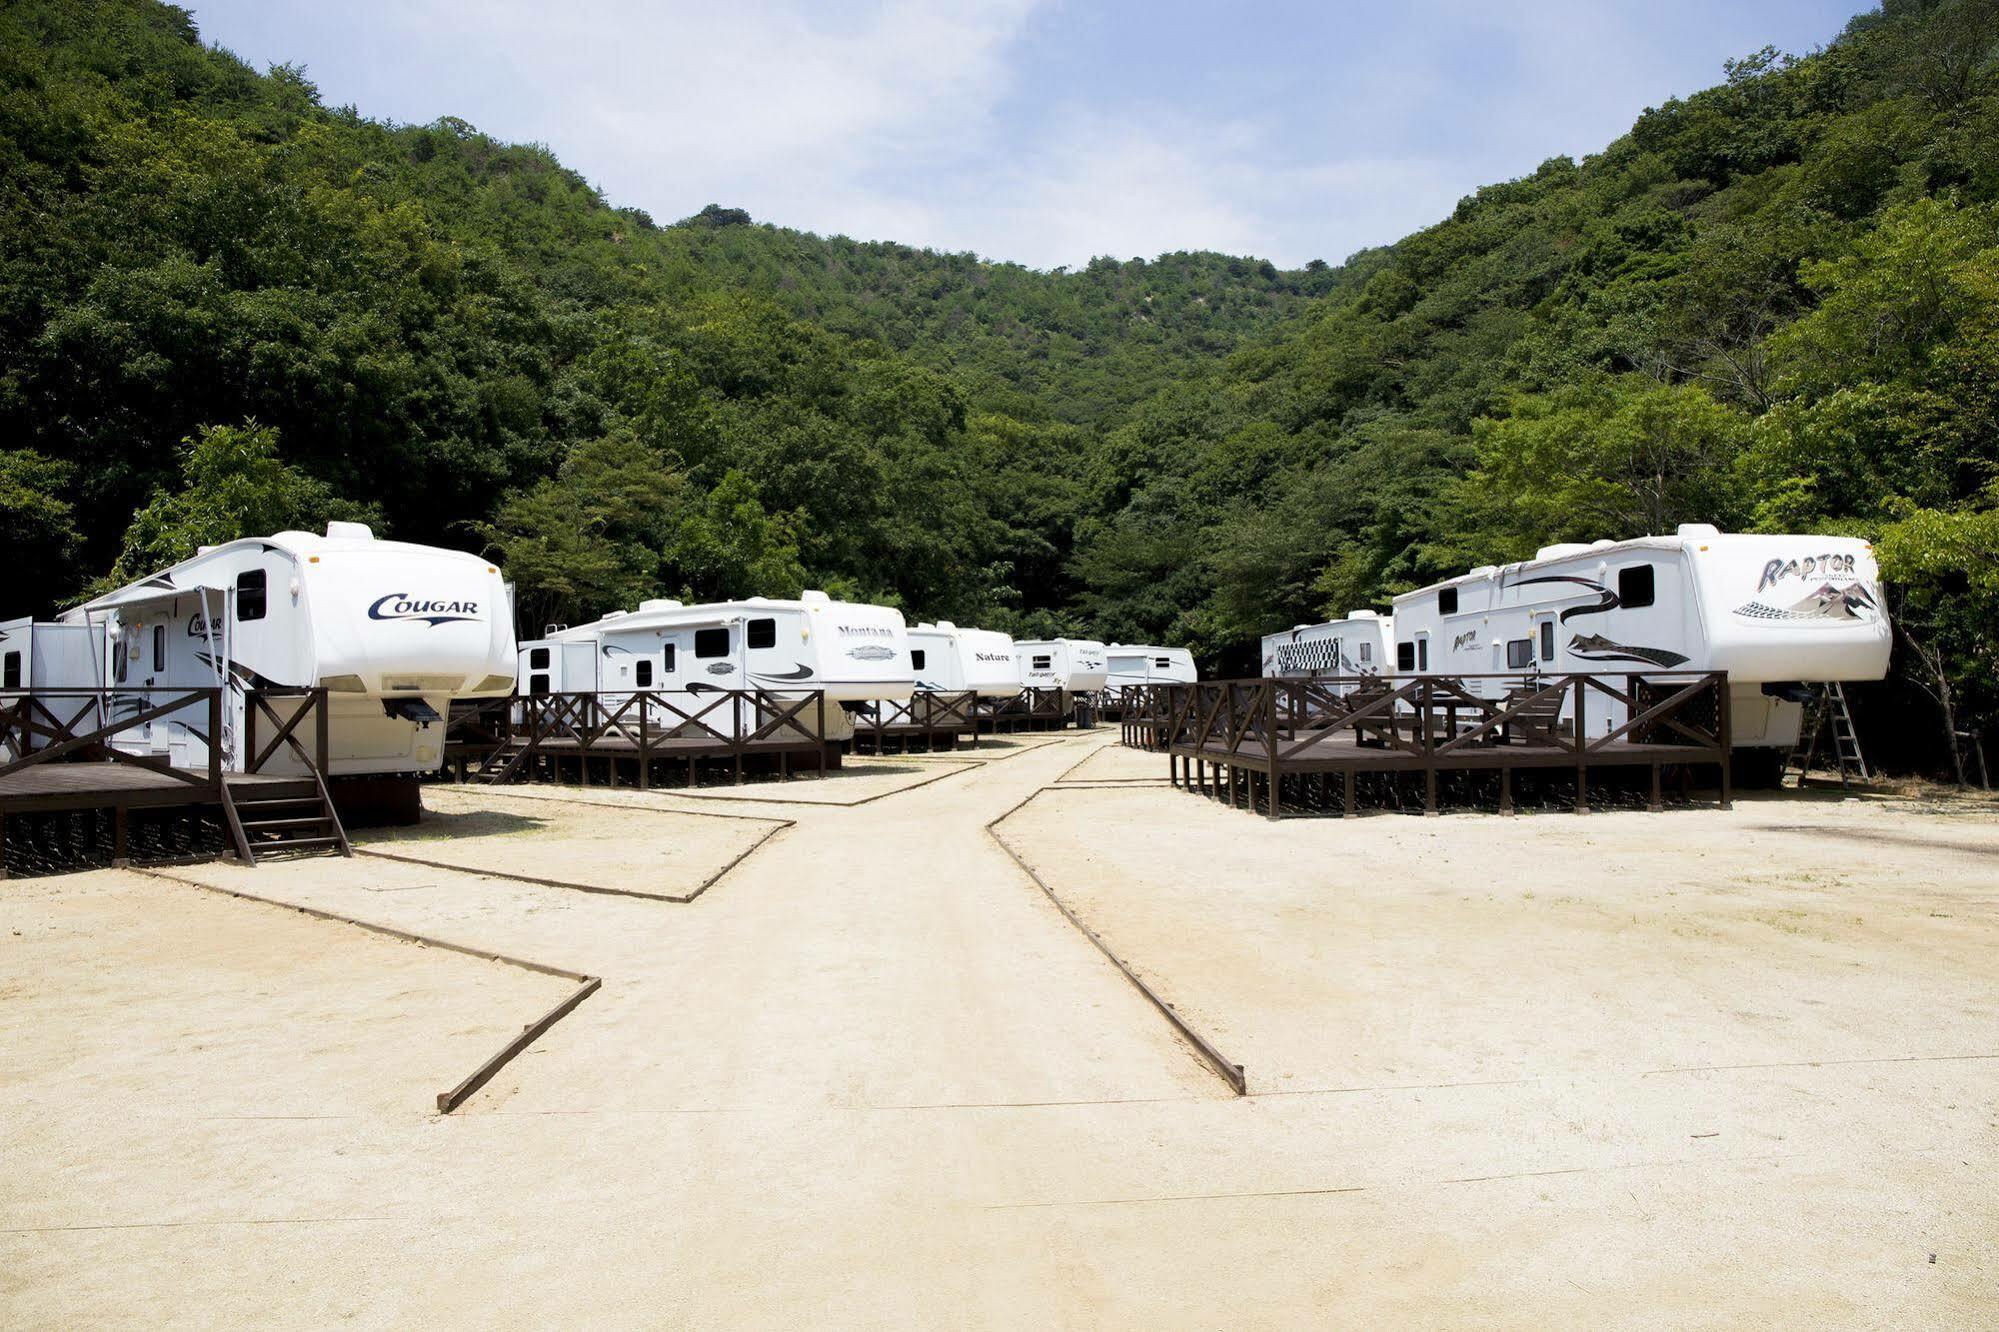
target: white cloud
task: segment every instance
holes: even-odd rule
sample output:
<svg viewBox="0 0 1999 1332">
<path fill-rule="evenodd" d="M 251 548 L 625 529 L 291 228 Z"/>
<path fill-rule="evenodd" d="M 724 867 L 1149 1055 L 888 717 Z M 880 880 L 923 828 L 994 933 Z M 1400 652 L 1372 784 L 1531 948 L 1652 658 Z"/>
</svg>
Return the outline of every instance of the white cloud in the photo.
<svg viewBox="0 0 1999 1332">
<path fill-rule="evenodd" d="M 1639 0 L 1549 0 L 1499 7 L 1482 0 L 1413 0 L 1406 6 L 1339 5 L 1270 22 L 1165 4 L 1139 33 L 1115 15 L 1049 0 L 738 0 L 724 4 L 671 0 L 361 0 L 291 8 L 262 0 L 194 0 L 206 33 L 257 61 L 303 61 L 331 100 L 407 121 L 455 114 L 502 138 L 542 141 L 618 203 L 641 206 L 666 222 L 714 201 L 787 226 L 985 254 L 1044 267 L 1188 248 L 1255 254 L 1289 266 L 1387 242 L 1440 218 L 1477 185 L 1530 171 L 1548 155 L 1594 151 L 1624 129 L 1644 105 L 1713 81 L 1722 55 L 1824 25 L 1816 9 L 1836 0 L 1768 0 L 1783 17 L 1717 0 L 1665 11 Z"/>
<path fill-rule="evenodd" d="M 623 202 L 691 209 L 687 199 L 745 205 L 760 217 L 854 230 L 919 221 L 909 204 L 879 199 L 855 182 L 886 167 L 949 161 L 990 136 L 993 108 L 1010 86 L 1006 49 L 1032 13 L 1035 0 L 992 0 L 935 11 L 908 0 L 870 6 L 651 4 L 550 5 L 511 0 L 481 8 L 469 32 L 459 0 L 435 0 L 383 15 L 419 40 L 469 40 L 539 113 L 531 133 Z"/>
</svg>

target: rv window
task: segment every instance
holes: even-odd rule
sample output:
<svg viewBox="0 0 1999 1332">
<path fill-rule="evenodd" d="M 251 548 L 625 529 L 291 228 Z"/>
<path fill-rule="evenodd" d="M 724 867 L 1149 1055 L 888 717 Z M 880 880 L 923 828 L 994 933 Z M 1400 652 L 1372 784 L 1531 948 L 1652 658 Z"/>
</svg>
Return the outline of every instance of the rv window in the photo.
<svg viewBox="0 0 1999 1332">
<path fill-rule="evenodd" d="M 747 623 L 746 646 L 751 649 L 773 648 L 776 641 L 776 629 L 775 620 L 771 618 L 753 619 Z"/>
<path fill-rule="evenodd" d="M 1052 668 L 1052 655 L 1037 655 L 1032 658 L 1031 669 L 1038 671 L 1045 671 Z"/>
<path fill-rule="evenodd" d="M 1397 670 L 1402 671 L 1411 671 L 1415 669 L 1415 644 L 1411 642 L 1403 642 L 1398 644 L 1397 651 Z"/>
<path fill-rule="evenodd" d="M 550 692 L 549 688 L 550 680 L 548 675 L 544 673 L 538 673 L 530 676 L 529 689 L 530 694 L 536 696 L 544 696 Z"/>
<path fill-rule="evenodd" d="M 675 669 L 675 644 L 668 643 L 663 645 L 664 657 L 663 670 L 667 673 L 672 673 Z"/>
<path fill-rule="evenodd" d="M 166 646 L 166 629 L 164 624 L 154 624 L 153 629 L 153 671 L 158 672 L 165 670 Z"/>
<path fill-rule="evenodd" d="M 648 659 L 637 661 L 635 669 L 636 673 L 635 678 L 636 685 L 640 688 L 648 688 L 654 683 L 654 663 Z"/>
<path fill-rule="evenodd" d="M 926 653 L 923 649 L 911 649 L 912 669 L 920 671 L 925 668 Z"/>
<path fill-rule="evenodd" d="M 1164 657 L 1155 658 L 1155 667 L 1162 669 L 1170 668 L 1171 664 L 1170 658 Z"/>
<path fill-rule="evenodd" d="M 1428 667 L 1427 652 L 1428 638 L 1418 638 L 1417 643 L 1417 671 L 1427 671 Z"/>
<path fill-rule="evenodd" d="M 1438 597 L 1438 610 L 1441 615 L 1450 615 L 1458 612 L 1458 589 L 1453 587 L 1440 590 Z"/>
<path fill-rule="evenodd" d="M 1541 621 L 1540 628 L 1540 655 L 1543 662 L 1551 662 L 1555 655 L 1555 622 L 1551 619 Z"/>
<path fill-rule="evenodd" d="M 267 576 L 264 570 L 258 569 L 241 572 L 236 581 L 236 618 L 240 623 L 265 618 L 267 601 Z"/>
<path fill-rule="evenodd" d="M 20 687 L 21 677 L 21 655 L 19 651 L 5 653 L 4 666 L 0 666 L 0 687 L 15 689 Z"/>
<path fill-rule="evenodd" d="M 114 643 L 114 681 L 123 685 L 128 679 L 131 650 L 127 643 L 127 631 L 122 630 Z"/>
<path fill-rule="evenodd" d="M 695 634 L 695 656 L 702 659 L 726 656 L 729 652 L 729 631 L 725 628 L 698 629 Z"/>
<path fill-rule="evenodd" d="M 1618 595 L 1621 608 L 1633 608 L 1653 605 L 1655 600 L 1655 582 L 1653 565 L 1645 564 L 1622 568 L 1618 574 Z"/>
<path fill-rule="evenodd" d="M 550 665 L 551 649 L 544 647 L 530 650 L 530 667 L 537 670 L 545 669 Z"/>
<path fill-rule="evenodd" d="M 1531 665 L 1533 660 L 1533 639 L 1520 639 L 1507 641 L 1507 665 L 1509 669 L 1524 669 Z"/>
<path fill-rule="evenodd" d="M 1367 642 L 1363 642 L 1359 644 L 1359 661 L 1364 663 L 1372 661 L 1371 643 Z"/>
</svg>

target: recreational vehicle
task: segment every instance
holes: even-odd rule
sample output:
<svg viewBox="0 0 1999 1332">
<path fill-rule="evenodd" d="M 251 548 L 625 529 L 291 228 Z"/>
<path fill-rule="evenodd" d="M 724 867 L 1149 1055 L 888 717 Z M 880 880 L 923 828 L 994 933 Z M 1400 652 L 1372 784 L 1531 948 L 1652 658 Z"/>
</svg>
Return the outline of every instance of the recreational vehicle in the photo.
<svg viewBox="0 0 1999 1332">
<path fill-rule="evenodd" d="M 1859 539 L 1830 536 L 1726 534 L 1707 524 L 1685 524 L 1674 535 L 1543 547 L 1532 561 L 1473 569 L 1466 575 L 1395 598 L 1393 674 L 1729 672 L 1732 739 L 1737 748 L 1779 750 L 1797 741 L 1808 684 L 1882 679 L 1888 666 L 1891 639 L 1870 544 Z M 1591 733 L 1606 732 L 1625 720 L 1622 709 L 1592 705 L 1586 722 Z"/>
<path fill-rule="evenodd" d="M 106 725 L 142 711 L 165 690 L 218 686 L 225 690 L 220 740 L 224 769 L 243 771 L 249 692 L 322 687 L 327 690 L 328 778 L 408 780 L 404 796 L 413 801 L 415 777 L 440 766 L 445 718 L 453 699 L 508 695 L 513 689 L 514 639 L 510 594 L 496 567 L 480 557 L 426 546 L 376 540 L 364 524 L 333 522 L 322 535 L 293 530 L 204 548 L 195 557 L 70 610 L 54 623 L 19 621 L 0 627 L 0 669 L 22 689 L 101 691 Z M 113 747 L 193 768 L 208 763 L 207 709 L 191 706 L 114 736 Z M 263 772 L 296 773 L 299 761 L 283 747 L 268 757 Z"/>
<path fill-rule="evenodd" d="M 915 686 L 907 634 L 902 613 L 889 607 L 836 601 L 819 591 L 805 591 L 799 600 L 749 599 L 690 605 L 671 599 L 647 600 L 632 612 L 615 612 L 582 627 L 550 626 L 544 638 L 521 643 L 519 673 L 523 694 L 590 693 L 621 701 L 640 691 L 667 695 L 658 720 L 671 726 L 677 720 L 669 709 L 700 712 L 699 695 L 719 691 L 761 691 L 778 698 L 822 690 L 828 705 L 907 700 Z M 703 725 L 760 726 L 756 712 L 731 708 L 726 719 L 720 710 L 703 715 Z M 844 740 L 852 736 L 846 708 L 828 706 L 825 740 Z"/>
<path fill-rule="evenodd" d="M 947 621 L 921 624 L 907 631 L 916 690 L 943 692 L 972 692 L 987 698 L 1007 698 L 1018 694 L 1025 686 L 1012 637 L 1001 632 L 959 627 Z"/>
<path fill-rule="evenodd" d="M 1070 694 L 1092 694 L 1104 687 L 1107 677 L 1105 647 L 1100 641 L 1059 639 L 1052 640 L 1016 641 L 1015 650 L 1022 663 L 1022 675 L 1026 687 L 1061 690 Z"/>
<path fill-rule="evenodd" d="M 1393 619 L 1370 610 L 1352 610 L 1342 619 L 1316 624 L 1304 624 L 1262 637 L 1262 674 L 1267 677 L 1290 678 L 1317 676 L 1356 677 L 1380 674 L 1389 668 L 1393 657 Z"/>
<path fill-rule="evenodd" d="M 1129 686 L 1170 683 L 1194 683 L 1199 677 L 1190 652 L 1183 648 L 1143 645 L 1110 644 L 1105 650 L 1106 676 L 1105 689 L 1115 692 Z"/>
</svg>

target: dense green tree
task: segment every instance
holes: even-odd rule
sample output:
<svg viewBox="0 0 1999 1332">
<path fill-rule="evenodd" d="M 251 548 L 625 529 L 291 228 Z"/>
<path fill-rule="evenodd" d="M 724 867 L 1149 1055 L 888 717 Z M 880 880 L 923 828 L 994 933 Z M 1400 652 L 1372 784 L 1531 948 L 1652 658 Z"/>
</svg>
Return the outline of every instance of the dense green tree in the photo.
<svg viewBox="0 0 1999 1332">
<path fill-rule="evenodd" d="M 177 486 L 159 488 L 126 528 L 120 557 L 102 585 L 115 586 L 194 556 L 201 547 L 282 531 L 319 531 L 331 520 L 379 522 L 379 515 L 370 507 L 342 498 L 328 485 L 285 463 L 280 456 L 279 431 L 247 421 L 243 426 L 207 426 L 182 442 Z"/>
</svg>

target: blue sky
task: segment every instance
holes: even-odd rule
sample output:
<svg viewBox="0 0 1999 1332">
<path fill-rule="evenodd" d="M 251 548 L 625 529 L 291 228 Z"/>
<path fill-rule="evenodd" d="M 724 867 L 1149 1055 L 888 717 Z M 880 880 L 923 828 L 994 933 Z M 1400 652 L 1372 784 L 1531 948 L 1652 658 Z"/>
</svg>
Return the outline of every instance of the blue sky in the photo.
<svg viewBox="0 0 1999 1332">
<path fill-rule="evenodd" d="M 257 65 L 302 64 L 327 103 L 406 123 L 456 115 L 503 139 L 543 142 L 619 204 L 643 207 L 664 223 L 716 201 L 787 226 L 978 253 L 1043 267 L 1193 248 L 1261 256 L 1288 267 L 1390 241 L 1441 217 L 1476 186 L 1521 175 L 1554 154 L 1585 155 L 1623 132 L 1642 108 L 1719 81 L 1723 59 L 1770 45 L 1802 54 L 1833 38 L 1857 0 L 1593 0 L 1220 4 L 973 0 L 955 5 L 757 0 L 694 4 L 671 0 L 311 0 L 191 0 L 203 35 Z"/>
</svg>

